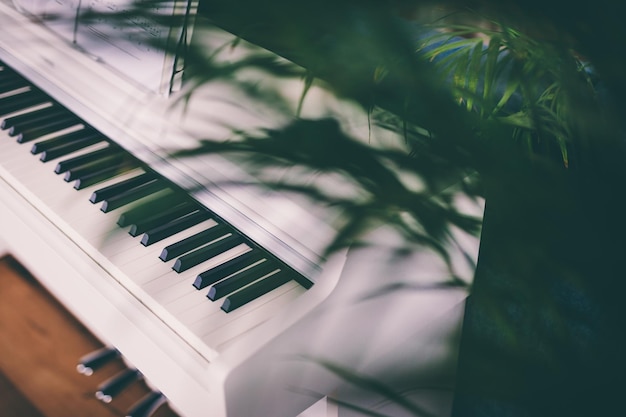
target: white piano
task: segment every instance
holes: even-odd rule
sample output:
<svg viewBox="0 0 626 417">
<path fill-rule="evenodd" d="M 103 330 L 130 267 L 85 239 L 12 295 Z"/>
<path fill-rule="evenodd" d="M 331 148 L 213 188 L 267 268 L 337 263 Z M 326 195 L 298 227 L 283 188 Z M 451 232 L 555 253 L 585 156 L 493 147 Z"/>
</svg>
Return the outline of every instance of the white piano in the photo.
<svg viewBox="0 0 626 417">
<path fill-rule="evenodd" d="M 250 186 L 234 187 L 233 182 L 250 182 L 249 173 L 220 155 L 174 159 L 167 156 L 174 149 L 194 147 L 198 137 L 229 138 L 230 129 L 206 114 L 237 121 L 242 128 L 267 127 L 272 115 L 235 106 L 237 92 L 224 85 L 211 85 L 193 95 L 188 111 L 172 96 L 155 94 L 75 48 L 43 26 L 18 12 L 10 2 L 0 1 L 0 82 L 14 83 L 0 92 L 0 117 L 16 128 L 0 131 L 0 239 L 3 249 L 18 258 L 59 300 L 105 343 L 115 347 L 183 417 L 237 417 L 354 416 L 356 411 L 324 402 L 325 395 L 395 416 L 412 415 L 406 408 L 358 388 L 321 365 L 324 360 L 378 379 L 434 415 L 449 415 L 465 289 L 436 287 L 449 274 L 435 254 L 425 250 L 399 261 L 392 255 L 399 238 L 384 228 L 372 234 L 372 246 L 340 252 L 321 263 L 319 256 L 334 236 L 336 215 L 301 198 Z M 356 133 L 367 132 L 367 119 L 352 108 L 313 90 L 313 103 L 302 111 L 315 117 L 321 105 L 340 108 Z M 478 238 L 459 234 L 459 249 L 453 258 L 457 275 L 471 281 L 473 266 L 463 254 L 478 255 Z M 79 170 L 82 159 L 110 152 L 101 165 L 118 164 L 116 175 L 96 180 Z M 151 201 L 184 227 L 166 228 L 132 208 L 135 202 Z M 245 277 L 220 285 L 207 271 L 218 274 L 221 266 L 225 277 Z M 470 213 L 482 216 L 482 204 L 459 200 Z M 296 103 L 302 85 L 284 86 Z M 384 292 L 393 283 L 405 283 L 408 290 Z M 81 146 L 62 149 L 85 135 L 91 137 Z M 194 32 L 193 42 L 205 41 L 201 30 Z M 122 183 L 131 192 L 114 191 Z M 135 226 L 135 238 L 126 233 Z"/>
</svg>

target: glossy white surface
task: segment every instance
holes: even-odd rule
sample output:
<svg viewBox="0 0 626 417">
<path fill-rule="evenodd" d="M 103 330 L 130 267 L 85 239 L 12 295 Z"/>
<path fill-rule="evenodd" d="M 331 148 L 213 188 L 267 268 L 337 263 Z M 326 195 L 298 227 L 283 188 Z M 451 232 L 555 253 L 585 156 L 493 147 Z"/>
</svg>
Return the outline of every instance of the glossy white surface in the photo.
<svg viewBox="0 0 626 417">
<path fill-rule="evenodd" d="M 157 387 L 184 417 L 293 417 L 327 394 L 358 399 L 349 387 L 314 361 L 328 360 L 407 389 L 408 375 L 421 375 L 426 383 L 436 376 L 451 385 L 450 365 L 456 358 L 456 343 L 465 291 L 457 289 L 434 289 L 432 284 L 445 280 L 450 273 L 434 254 L 424 249 L 401 261 L 393 257 L 397 237 L 384 228 L 371 235 L 372 246 L 334 255 L 325 265 L 317 265 L 317 256 L 335 231 L 319 211 L 293 198 L 252 188 L 214 187 L 198 191 L 195 196 L 266 248 L 316 281 L 308 292 L 293 282 L 228 315 L 190 285 L 200 268 L 191 269 L 179 276 L 171 270 L 171 261 L 163 264 L 157 257 L 164 246 L 202 229 L 201 224 L 148 249 L 125 233 L 113 233 L 118 212 L 104 214 L 87 200 L 96 186 L 78 192 L 52 172 L 55 162 L 44 164 L 28 152 L 30 144 L 20 145 L 0 132 L 0 241 L 38 277 L 42 283 L 102 340 L 113 345 Z M 161 97 L 155 97 L 68 46 L 2 2 L 0 6 L 0 59 L 21 71 L 67 107 L 172 180 L 184 186 L 247 179 L 243 170 L 221 157 L 162 163 L 169 148 L 192 146 L 196 140 L 179 127 L 183 115 Z M 301 417 L 340 416 L 340 409 L 320 402 Z M 456 272 L 470 280 L 474 272 L 459 250 L 454 262 Z M 464 250 L 477 257 L 479 239 L 463 237 Z M 406 284 L 405 291 L 388 291 L 391 285 Z M 469 204 L 467 209 L 480 215 L 482 207 Z M 214 125 L 214 135 L 224 134 Z"/>
</svg>

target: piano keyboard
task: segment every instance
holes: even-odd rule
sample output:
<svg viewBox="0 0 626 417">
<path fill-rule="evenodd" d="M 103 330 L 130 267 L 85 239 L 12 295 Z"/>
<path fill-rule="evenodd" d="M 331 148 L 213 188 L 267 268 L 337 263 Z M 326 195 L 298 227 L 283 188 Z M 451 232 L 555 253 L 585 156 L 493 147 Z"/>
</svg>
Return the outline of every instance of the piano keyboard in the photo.
<svg viewBox="0 0 626 417">
<path fill-rule="evenodd" d="M 86 243 L 99 251 L 122 272 L 122 284 L 138 298 L 156 308 L 165 309 L 170 317 L 213 348 L 271 316 L 271 311 L 295 299 L 311 286 L 312 282 L 269 253 L 210 210 L 191 198 L 187 193 L 152 170 L 5 65 L 0 63 L 0 111 L 2 135 L 0 139 L 0 165 L 30 193 L 70 226 Z M 238 320 L 235 333 L 228 324 Z M 120 228 L 127 229 L 128 233 L 119 233 Z"/>
</svg>

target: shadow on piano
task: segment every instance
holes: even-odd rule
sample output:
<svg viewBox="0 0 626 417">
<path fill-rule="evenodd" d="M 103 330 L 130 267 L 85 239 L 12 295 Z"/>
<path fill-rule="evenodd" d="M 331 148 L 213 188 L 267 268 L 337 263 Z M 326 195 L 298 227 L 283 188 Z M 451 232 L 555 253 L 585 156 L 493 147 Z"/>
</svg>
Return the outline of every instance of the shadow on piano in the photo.
<svg viewBox="0 0 626 417">
<path fill-rule="evenodd" d="M 103 341 L 116 347 L 169 401 L 182 416 L 295 416 L 326 395 L 401 415 L 395 404 L 357 389 L 321 363 L 332 362 L 366 375 L 373 375 L 439 415 L 448 414 L 465 288 L 437 285 L 450 276 L 450 264 L 457 275 L 471 278 L 473 266 L 465 254 L 477 255 L 478 239 L 457 231 L 459 246 L 453 248 L 449 265 L 431 248 L 398 256 L 403 241 L 389 228 L 372 229 L 364 238 L 369 244 L 335 252 L 319 265 L 326 246 L 333 241 L 341 215 L 312 205 L 299 195 L 257 187 L 234 187 L 251 181 L 251 175 L 223 155 L 206 155 L 202 158 L 168 158 L 174 147 L 187 150 L 197 145 L 194 132 L 219 138 L 231 133 L 228 124 L 206 125 L 212 120 L 193 118 L 197 110 L 220 112 L 259 129 L 269 116 L 241 106 L 239 92 L 222 83 L 194 92 L 188 111 L 171 105 L 171 99 L 153 95 L 110 68 L 69 47 L 66 42 L 2 2 L 0 16 L 4 30 L 0 38 L 1 79 L 0 106 L 5 129 L 0 138 L 0 225 L 5 245 L 63 304 Z M 482 204 L 459 198 L 462 209 L 481 216 Z M 367 114 L 360 113 L 356 131 L 367 132 Z M 321 89 L 312 89 L 309 94 L 335 106 Z M 358 116 L 354 106 L 345 103 L 350 117 Z M 397 283 L 404 283 L 406 291 L 389 291 Z M 212 41 L 225 42 L 211 29 Z M 198 28 L 193 39 L 205 39 Z M 302 108 L 315 113 L 320 107 Z"/>
</svg>

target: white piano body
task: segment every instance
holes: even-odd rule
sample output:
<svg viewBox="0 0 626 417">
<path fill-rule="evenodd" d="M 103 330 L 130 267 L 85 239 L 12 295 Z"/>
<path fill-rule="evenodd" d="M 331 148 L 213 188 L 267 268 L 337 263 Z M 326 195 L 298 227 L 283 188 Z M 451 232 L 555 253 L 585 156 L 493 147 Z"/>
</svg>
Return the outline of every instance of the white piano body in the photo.
<svg viewBox="0 0 626 417">
<path fill-rule="evenodd" d="M 0 240 L 45 286 L 103 342 L 115 346 L 154 388 L 164 393 L 173 409 L 185 417 L 295 417 L 326 394 L 400 416 L 408 412 L 381 398 L 363 393 L 318 363 L 325 360 L 373 377 L 396 388 L 438 416 L 448 414 L 465 290 L 433 287 L 448 275 L 447 269 L 428 250 L 399 261 L 393 255 L 396 236 L 383 229 L 373 234 L 371 246 L 337 253 L 320 266 L 317 258 L 335 231 L 322 210 L 311 208 L 306 201 L 260 189 L 217 186 L 195 192 L 194 197 L 315 283 L 309 290 L 292 281 L 227 315 L 190 284 L 201 269 L 193 268 L 177 277 L 170 265 L 157 259 L 160 250 L 145 248 L 125 233 L 110 234 L 118 217 L 102 213 L 87 200 L 93 188 L 78 192 L 53 173 L 51 168 L 3 133 L 0 137 Z M 217 155 L 200 159 L 167 159 L 166 150 L 196 145 L 194 134 L 227 139 L 229 132 L 225 127 L 192 117 L 197 110 L 230 115 L 235 111 L 229 100 L 214 99 L 220 94 L 229 98 L 229 90 L 218 87 L 199 97 L 188 114 L 170 99 L 150 93 L 51 34 L 46 28 L 19 13 L 5 0 L 0 3 L 0 59 L 91 125 L 174 182 L 188 189 L 198 183 L 246 180 L 246 173 L 234 164 Z M 474 271 L 459 252 L 457 274 L 471 280 Z M 464 250 L 477 256 L 479 239 L 459 236 Z M 244 123 L 259 123 L 251 111 L 233 117 Z M 407 290 L 377 293 L 395 283 L 406 283 Z M 321 415 L 354 415 L 329 406 Z M 468 209 L 481 216 L 483 207 L 467 201 Z M 160 276 L 160 283 L 153 284 L 149 277 Z M 180 233 L 190 235 L 195 229 Z"/>
</svg>

